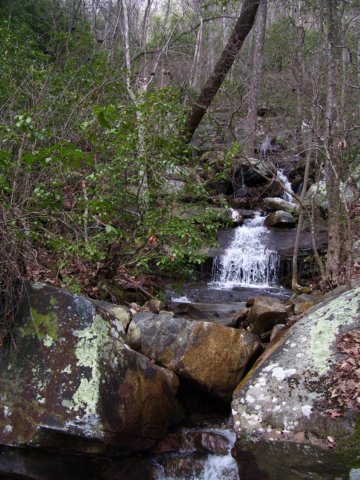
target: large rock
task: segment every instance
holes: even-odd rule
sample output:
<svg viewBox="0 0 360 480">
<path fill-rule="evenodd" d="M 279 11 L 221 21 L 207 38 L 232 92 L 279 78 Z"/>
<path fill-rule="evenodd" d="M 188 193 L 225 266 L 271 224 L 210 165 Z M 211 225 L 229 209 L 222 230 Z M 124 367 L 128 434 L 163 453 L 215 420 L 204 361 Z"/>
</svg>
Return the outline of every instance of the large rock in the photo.
<svg viewBox="0 0 360 480">
<path fill-rule="evenodd" d="M 154 365 L 145 357 L 130 349 L 123 340 L 124 332 L 122 324 L 117 318 L 85 298 L 56 288 L 43 285 L 28 286 L 23 298 L 12 334 L 14 348 L 3 347 L 0 362 L 0 443 L 9 446 L 39 446 L 47 448 L 59 448 L 63 451 L 124 455 L 151 446 L 158 438 L 162 437 L 175 417 L 177 406 L 175 399 L 176 385 L 174 374 Z"/>
<path fill-rule="evenodd" d="M 287 311 L 285 305 L 275 298 L 271 297 L 256 297 L 249 311 L 248 321 L 252 332 L 258 334 L 266 332 L 272 329 L 276 324 L 281 323 L 287 318 Z"/>
<path fill-rule="evenodd" d="M 239 462 L 255 463 L 263 474 L 263 478 L 273 479 L 288 478 L 290 468 L 292 478 L 303 479 L 322 479 L 348 478 L 347 473 L 351 466 L 360 468 L 360 408 L 344 406 L 356 402 L 356 397 L 339 402 L 337 407 L 332 406 L 334 386 L 349 388 L 349 381 L 339 385 L 336 379 L 344 364 L 344 355 L 337 350 L 338 335 L 360 330 L 360 287 L 315 307 L 282 336 L 280 340 L 261 357 L 253 369 L 235 390 L 232 409 L 235 430 L 239 439 L 238 448 Z M 359 381 L 355 371 L 354 390 Z M 243 474 L 241 478 L 250 478 Z"/>
<path fill-rule="evenodd" d="M 308 204 L 313 201 L 315 205 L 326 211 L 328 210 L 327 187 L 325 181 L 322 180 L 318 182 L 313 184 L 307 191 L 305 199 Z M 342 200 L 349 204 L 355 200 L 357 195 L 355 189 L 351 186 L 342 182 L 340 184 L 340 191 L 342 198 Z"/>
<path fill-rule="evenodd" d="M 284 211 L 280 210 L 269 214 L 266 218 L 264 222 L 264 225 L 268 227 L 287 228 L 291 228 L 295 226 L 296 224 L 296 220 L 291 213 Z"/>
<path fill-rule="evenodd" d="M 263 185 L 267 183 L 269 179 L 272 179 L 272 174 L 271 170 L 267 167 L 266 163 L 263 159 L 251 158 L 241 159 L 237 159 L 236 161 L 235 182 L 240 186 L 243 182 L 246 186 L 250 187 Z"/>
<path fill-rule="evenodd" d="M 320 294 L 314 295 L 316 294 L 308 294 L 304 293 L 297 295 L 291 299 L 291 303 L 293 304 L 294 308 L 294 313 L 295 315 L 299 315 L 304 313 L 315 305 L 321 302 L 321 301 L 326 298 L 322 295 Z"/>
<path fill-rule="evenodd" d="M 281 210 L 284 211 L 291 213 L 297 212 L 298 208 L 298 206 L 294 203 L 289 202 L 281 198 L 277 197 L 268 197 L 263 199 L 263 204 L 266 210 L 275 211 Z"/>
<path fill-rule="evenodd" d="M 182 377 L 215 396 L 227 401 L 231 399 L 232 391 L 242 377 L 249 362 L 261 347 L 257 338 L 252 334 L 242 329 L 235 329 L 208 322 L 190 321 L 181 318 L 173 318 L 165 314 L 153 315 L 145 313 L 134 315 L 128 331 L 128 342 L 158 364 L 173 371 Z"/>
</svg>

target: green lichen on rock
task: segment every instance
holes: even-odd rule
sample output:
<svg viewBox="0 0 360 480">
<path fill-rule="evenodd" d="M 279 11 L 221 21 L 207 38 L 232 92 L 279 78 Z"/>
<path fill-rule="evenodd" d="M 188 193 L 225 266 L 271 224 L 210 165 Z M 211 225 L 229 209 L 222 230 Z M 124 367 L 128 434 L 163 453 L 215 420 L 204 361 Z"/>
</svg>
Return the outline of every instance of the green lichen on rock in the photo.
<svg viewBox="0 0 360 480">
<path fill-rule="evenodd" d="M 97 410 L 97 406 L 99 398 L 99 389 L 101 374 L 99 364 L 99 354 L 103 355 L 109 347 L 109 328 L 107 324 L 100 315 L 96 315 L 92 324 L 88 327 L 82 330 L 74 332 L 74 335 L 79 338 L 78 342 L 75 348 L 75 352 L 77 360 L 77 365 L 81 367 L 87 367 L 91 369 L 90 378 L 82 378 L 78 387 L 71 400 L 67 400 L 67 406 L 76 412 L 83 409 L 87 415 L 95 414 Z"/>
<path fill-rule="evenodd" d="M 54 341 L 58 340 L 58 329 L 59 329 L 57 313 L 53 308 L 47 313 L 43 314 L 36 310 L 35 308 L 31 307 L 30 310 L 30 318 L 25 326 L 21 328 L 21 336 L 31 336 L 36 337 L 40 340 L 42 340 L 45 346 L 50 347 Z M 50 305 L 53 307 L 57 303 L 55 297 L 51 297 L 50 301 Z"/>
<path fill-rule="evenodd" d="M 315 324 L 310 330 L 310 341 L 309 356 L 311 356 L 313 364 L 316 368 L 319 375 L 325 374 L 329 370 L 330 366 L 329 361 L 332 357 L 331 347 L 339 331 L 340 326 L 344 326 L 352 324 L 357 313 L 359 300 L 355 290 L 332 300 L 330 304 L 326 304 L 310 315 Z"/>
</svg>

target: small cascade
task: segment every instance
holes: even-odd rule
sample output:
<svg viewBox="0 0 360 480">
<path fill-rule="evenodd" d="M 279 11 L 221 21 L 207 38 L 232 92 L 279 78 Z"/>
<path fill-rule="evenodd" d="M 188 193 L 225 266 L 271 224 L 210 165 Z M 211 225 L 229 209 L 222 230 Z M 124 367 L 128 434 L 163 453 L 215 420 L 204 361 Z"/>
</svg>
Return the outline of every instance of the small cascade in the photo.
<svg viewBox="0 0 360 480">
<path fill-rule="evenodd" d="M 270 233 L 268 229 L 263 225 L 264 221 L 263 217 L 258 216 L 253 219 L 246 220 L 244 225 L 235 229 L 235 236 L 231 243 L 222 256 L 215 259 L 211 285 L 215 286 L 222 289 L 229 289 L 240 286 L 243 287 L 255 287 L 262 288 L 276 285 L 278 265 L 278 256 L 276 251 L 270 250 L 266 247 L 266 238 Z"/>
<path fill-rule="evenodd" d="M 157 480 L 240 480 L 239 471 L 237 463 L 231 453 L 236 441 L 236 436 L 234 432 L 229 429 L 195 429 L 192 431 L 199 433 L 203 432 L 209 434 L 221 435 L 222 437 L 227 439 L 227 451 L 222 454 L 207 454 L 203 460 L 198 463 L 198 468 L 194 468 L 193 472 L 189 471 L 183 474 L 174 472 L 170 473 L 163 470 L 162 472 L 157 475 Z M 179 461 L 175 463 L 181 464 L 181 459 L 183 454 L 179 453 L 177 457 Z M 191 453 L 194 455 L 195 451 Z"/>
<path fill-rule="evenodd" d="M 291 203 L 293 203 L 294 200 L 292 195 L 288 193 L 288 191 L 293 192 L 291 184 L 289 180 L 282 170 L 277 170 L 276 174 L 277 176 L 280 180 L 282 184 L 286 189 L 283 193 L 282 198 L 287 201 Z"/>
<path fill-rule="evenodd" d="M 199 478 L 202 480 L 217 480 L 221 479 L 228 480 L 239 480 L 238 466 L 236 461 L 231 454 L 231 451 L 235 444 L 236 438 L 235 433 L 229 430 L 225 431 L 223 429 L 222 434 L 226 434 L 228 441 L 228 450 L 226 455 L 208 455 L 204 465 L 203 476 Z"/>
</svg>

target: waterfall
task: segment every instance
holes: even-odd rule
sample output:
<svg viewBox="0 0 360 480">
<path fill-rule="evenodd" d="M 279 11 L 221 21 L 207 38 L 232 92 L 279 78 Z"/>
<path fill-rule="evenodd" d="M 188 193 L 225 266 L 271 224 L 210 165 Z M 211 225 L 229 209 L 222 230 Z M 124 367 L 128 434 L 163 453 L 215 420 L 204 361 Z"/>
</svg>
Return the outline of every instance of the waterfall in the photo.
<svg viewBox="0 0 360 480">
<path fill-rule="evenodd" d="M 292 195 L 291 195 L 287 192 L 289 191 L 292 192 L 293 192 L 291 184 L 287 177 L 283 172 L 283 170 L 277 170 L 277 176 L 280 180 L 282 184 L 288 191 L 287 191 L 284 190 L 283 195 L 282 194 L 283 199 L 291 203 L 293 203 L 294 200 Z"/>
<path fill-rule="evenodd" d="M 234 238 L 229 246 L 221 257 L 217 257 L 214 263 L 212 284 L 218 288 L 227 289 L 238 286 L 249 287 L 268 287 L 276 284 L 278 265 L 278 256 L 276 251 L 270 250 L 266 247 L 266 238 L 270 233 L 268 229 L 263 225 L 264 221 L 263 217 L 258 216 L 253 219 L 246 220 L 243 226 L 236 228 Z"/>
</svg>

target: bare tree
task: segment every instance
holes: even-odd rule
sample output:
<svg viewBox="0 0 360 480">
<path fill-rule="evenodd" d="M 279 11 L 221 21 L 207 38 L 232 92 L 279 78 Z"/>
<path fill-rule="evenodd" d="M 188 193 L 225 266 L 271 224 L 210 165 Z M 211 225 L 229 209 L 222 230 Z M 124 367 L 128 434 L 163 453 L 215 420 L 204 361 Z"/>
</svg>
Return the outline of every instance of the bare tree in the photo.
<svg viewBox="0 0 360 480">
<path fill-rule="evenodd" d="M 208 108 L 212 102 L 232 65 L 254 23 L 260 0 L 245 0 L 241 12 L 226 46 L 221 55 L 216 65 L 212 74 L 208 79 L 199 96 L 193 104 L 189 114 L 184 132 L 184 137 L 190 141 L 193 135 L 200 123 Z"/>
</svg>

